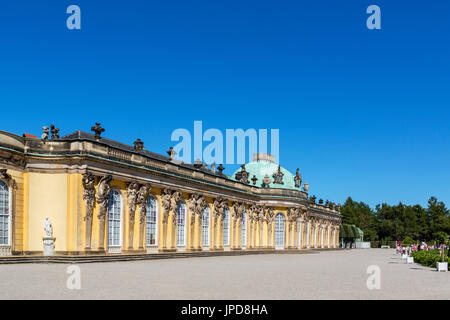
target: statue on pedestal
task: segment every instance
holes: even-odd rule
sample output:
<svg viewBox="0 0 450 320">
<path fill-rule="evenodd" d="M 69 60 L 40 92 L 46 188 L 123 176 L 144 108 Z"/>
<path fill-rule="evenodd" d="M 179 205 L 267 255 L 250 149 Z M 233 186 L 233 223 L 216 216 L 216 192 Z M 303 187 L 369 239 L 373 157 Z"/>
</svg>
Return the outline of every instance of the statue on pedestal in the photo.
<svg viewBox="0 0 450 320">
<path fill-rule="evenodd" d="M 56 238 L 53 237 L 53 228 L 51 222 L 47 216 L 45 219 L 44 226 L 44 230 L 46 234 L 47 235 L 43 237 L 43 242 L 44 248 L 43 252 L 44 256 L 48 256 L 53 255 L 55 254 L 54 250 L 55 246 L 54 243 Z"/>
</svg>

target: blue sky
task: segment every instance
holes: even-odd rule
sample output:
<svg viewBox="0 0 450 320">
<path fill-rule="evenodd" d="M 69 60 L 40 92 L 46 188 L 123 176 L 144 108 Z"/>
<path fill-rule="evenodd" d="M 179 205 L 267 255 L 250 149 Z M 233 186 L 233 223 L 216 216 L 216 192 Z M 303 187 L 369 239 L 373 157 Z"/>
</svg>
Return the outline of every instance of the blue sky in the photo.
<svg viewBox="0 0 450 320">
<path fill-rule="evenodd" d="M 55 123 L 64 135 L 79 129 L 88 131 L 96 120 L 106 127 L 105 136 L 130 144 L 139 136 L 150 151 L 163 153 L 175 143 L 170 141 L 171 132 L 179 127 L 193 130 L 193 120 L 202 120 L 204 129 L 261 128 L 280 130 L 280 158 L 282 165 L 293 172 L 298 167 L 310 186 L 310 194 L 341 203 L 349 196 L 369 204 L 402 202 L 424 204 L 433 195 L 450 204 L 449 96 L 450 46 L 450 3 L 445 1 L 361 1 L 287 1 L 281 0 L 128 1 L 42 0 L 38 1 L 3 1 L 0 7 L 0 85 L 1 129 L 19 134 L 24 132 L 40 135 L 42 126 Z M 82 15 L 82 30 L 71 31 L 66 28 L 66 8 L 72 4 L 80 5 Z M 366 8 L 372 4 L 381 6 L 382 30 L 368 30 Z M 236 166 L 228 166 L 227 173 L 231 174 Z"/>
</svg>

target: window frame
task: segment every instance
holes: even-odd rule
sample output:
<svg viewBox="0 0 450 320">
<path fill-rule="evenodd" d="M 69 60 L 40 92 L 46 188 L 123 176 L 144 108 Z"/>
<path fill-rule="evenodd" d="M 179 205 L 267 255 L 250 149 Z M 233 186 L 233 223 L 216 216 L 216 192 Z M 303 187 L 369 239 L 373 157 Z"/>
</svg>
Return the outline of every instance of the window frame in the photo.
<svg viewBox="0 0 450 320">
<path fill-rule="evenodd" d="M 146 215 L 145 238 L 145 243 L 146 247 L 157 247 L 159 242 L 158 240 L 159 232 L 159 205 L 157 197 L 153 194 L 149 194 L 147 197 L 146 202 L 146 208 L 147 210 Z M 148 217 L 149 219 L 148 200 L 153 199 L 155 206 L 155 233 L 154 237 L 155 239 L 155 243 L 153 244 L 149 244 L 147 235 L 149 234 L 148 231 L 149 222 Z"/>
<path fill-rule="evenodd" d="M 112 188 L 109 193 L 108 197 L 114 192 L 115 192 L 119 195 L 120 199 L 120 206 L 119 211 L 120 215 L 119 232 L 119 244 L 117 245 L 111 245 L 109 241 L 110 237 L 110 215 L 109 208 L 110 204 L 109 202 L 110 198 L 108 198 L 108 210 L 107 209 L 108 217 L 108 222 L 107 220 L 108 228 L 108 234 L 107 247 L 110 248 L 122 248 L 123 246 L 123 233 L 125 228 L 124 227 L 124 198 L 123 194 L 121 190 L 116 188 Z"/>
<path fill-rule="evenodd" d="M 177 219 L 176 236 L 176 246 L 180 248 L 186 247 L 186 242 L 187 233 L 186 231 L 187 207 L 184 201 L 181 200 L 178 204 L 176 219 Z M 180 237 L 179 236 L 179 228 L 180 224 L 178 223 L 179 221 L 179 217 L 180 211 L 183 207 L 184 211 L 183 224 L 183 235 L 182 240 L 183 238 L 183 242 L 181 245 L 179 242 Z"/>
<path fill-rule="evenodd" d="M 7 220 L 8 224 L 7 240 L 7 244 L 0 244 L 0 247 L 7 248 L 13 247 L 12 246 L 12 196 L 12 189 L 10 185 L 7 181 L 1 180 L 0 181 L 0 182 L 4 184 L 8 193 L 8 206 L 7 208 L 8 212 L 8 216 Z"/>
</svg>

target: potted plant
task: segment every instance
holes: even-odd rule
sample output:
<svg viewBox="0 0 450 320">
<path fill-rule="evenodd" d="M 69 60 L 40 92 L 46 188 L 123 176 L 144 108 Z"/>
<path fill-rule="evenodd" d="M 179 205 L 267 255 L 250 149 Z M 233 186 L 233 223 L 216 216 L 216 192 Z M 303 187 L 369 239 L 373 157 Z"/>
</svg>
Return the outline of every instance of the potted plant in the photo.
<svg viewBox="0 0 450 320">
<path fill-rule="evenodd" d="M 444 271 L 444 272 L 448 271 L 448 261 L 445 261 L 445 251 L 443 246 L 441 244 L 440 249 L 440 262 L 437 262 L 437 271 Z"/>
</svg>

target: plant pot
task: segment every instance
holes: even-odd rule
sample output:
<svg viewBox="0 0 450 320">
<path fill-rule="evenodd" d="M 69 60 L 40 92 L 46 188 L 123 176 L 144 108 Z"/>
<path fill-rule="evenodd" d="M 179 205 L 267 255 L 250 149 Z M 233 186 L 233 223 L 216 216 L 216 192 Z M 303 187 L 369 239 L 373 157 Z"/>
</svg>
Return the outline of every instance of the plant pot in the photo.
<svg viewBox="0 0 450 320">
<path fill-rule="evenodd" d="M 448 262 L 437 262 L 437 271 L 442 271 L 447 272 L 448 270 Z"/>
<path fill-rule="evenodd" d="M 407 264 L 413 264 L 414 262 L 414 257 L 407 257 L 407 262 L 406 260 Z"/>
</svg>

